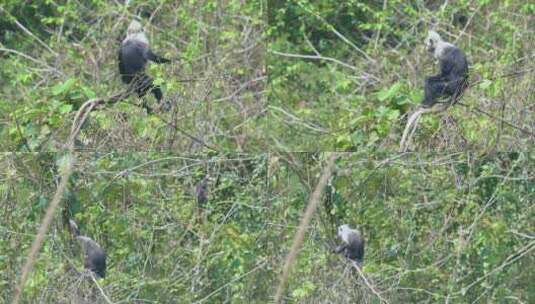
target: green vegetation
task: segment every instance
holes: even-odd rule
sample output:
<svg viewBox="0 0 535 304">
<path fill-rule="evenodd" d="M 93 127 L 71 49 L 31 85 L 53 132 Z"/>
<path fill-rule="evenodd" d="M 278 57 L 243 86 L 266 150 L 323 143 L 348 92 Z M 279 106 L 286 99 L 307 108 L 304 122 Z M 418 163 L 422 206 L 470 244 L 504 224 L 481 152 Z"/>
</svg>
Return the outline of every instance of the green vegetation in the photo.
<svg viewBox="0 0 535 304">
<path fill-rule="evenodd" d="M 422 45 L 429 29 L 436 28 L 447 41 L 453 42 L 466 52 L 470 65 L 471 84 L 461 101 L 467 106 L 456 106 L 440 114 L 426 115 L 415 132 L 412 149 L 416 151 L 457 151 L 467 148 L 474 150 L 523 150 L 533 145 L 535 135 L 533 130 L 535 94 L 533 84 L 535 69 L 533 62 L 535 5 L 525 1 L 462 0 L 458 1 L 406 1 L 400 0 L 378 1 L 274 1 L 270 1 L 268 33 L 270 44 L 268 62 L 269 77 L 270 139 L 276 141 L 278 150 L 293 151 L 329 150 L 356 151 L 366 148 L 375 151 L 397 151 L 407 117 L 422 100 L 424 77 L 436 73 L 437 67 Z M 531 132 L 530 137 L 518 127 Z M 487 112 L 492 118 L 477 111 Z"/>
<path fill-rule="evenodd" d="M 48 234 L 34 270 L 29 277 L 24 296 L 28 302 L 62 303 L 97 297 L 100 304 L 105 299 L 80 276 L 83 266 L 77 243 L 72 239 L 66 226 L 67 220 L 72 217 L 78 222 L 82 233 L 94 238 L 106 251 L 108 256 L 108 269 L 106 279 L 98 280 L 106 294 L 115 302 L 121 300 L 131 303 L 141 299 L 166 303 L 189 303 L 207 298 L 211 303 L 228 301 L 247 303 L 266 300 L 270 289 L 269 257 L 266 253 L 269 219 L 264 216 L 268 209 L 265 203 L 266 187 L 266 156 L 249 157 L 241 155 L 190 157 L 182 157 L 167 153 L 134 153 L 116 154 L 80 153 L 59 212 Z M 1 175 L 0 248 L 0 298 L 9 300 L 20 275 L 20 268 L 28 251 L 43 214 L 57 185 L 58 177 L 56 167 L 63 159 L 56 154 L 42 153 L 38 154 L 3 154 L 0 160 Z M 209 184 L 209 199 L 205 206 L 197 206 L 194 195 L 194 185 L 207 173 L 214 177 Z"/>
<path fill-rule="evenodd" d="M 104 304 L 103 293 L 113 302 L 202 303 L 267 303 L 273 297 L 280 273 L 304 209 L 318 180 L 326 154 L 300 153 L 187 157 L 169 153 L 79 153 L 63 199 L 26 286 L 23 298 L 28 304 L 40 300 L 50 304 L 91 299 Z M 470 153 L 445 155 L 417 154 L 367 156 L 363 153 L 337 154 L 336 167 L 321 198 L 319 207 L 306 231 L 305 240 L 291 269 L 283 300 L 289 303 L 380 303 L 369 285 L 391 303 L 472 302 L 528 303 L 535 295 L 532 269 L 535 265 L 533 230 L 535 191 L 535 156 L 528 153 L 504 153 L 484 156 Z M 0 158 L 0 221 L 0 298 L 11 299 L 31 243 L 57 185 L 63 158 L 56 153 L 6 154 Z M 107 277 L 98 281 L 101 291 L 85 276 L 80 251 L 65 225 L 69 218 L 76 219 L 83 233 L 94 238 L 108 253 Z M 366 251 L 362 270 L 368 283 L 363 280 L 343 257 L 331 252 L 338 243 L 335 227 L 344 223 L 359 228 L 366 240 Z M 197 206 L 193 189 L 206 173 L 210 174 L 208 201 L 205 206 Z"/>
<path fill-rule="evenodd" d="M 92 0 L 81 3 L 69 1 L 39 1 L 32 4 L 9 0 L 2 2 L 0 13 L 0 146 L 3 151 L 20 151 L 33 152 L 62 150 L 77 111 L 90 98 L 111 96 L 127 89 L 118 76 L 117 52 L 130 20 L 139 14 L 155 51 L 175 61 L 167 65 L 148 65 L 149 72 L 163 88 L 165 99 L 174 107 L 168 112 L 158 110 L 156 115 L 147 115 L 135 95 L 113 105 L 105 105 L 93 111 L 83 127 L 76 148 L 80 150 L 118 151 L 170 149 L 191 153 L 203 151 L 206 145 L 218 150 L 256 151 L 262 149 L 260 138 L 264 124 L 265 99 L 263 93 L 265 80 L 263 35 L 265 4 L 251 1 L 243 5 L 238 1 L 229 1 L 224 4 L 217 1 L 193 1 L 182 3 L 171 1 L 131 1 L 128 7 L 113 1 Z M 156 101 L 151 97 L 146 97 L 151 106 L 156 106 Z"/>
<path fill-rule="evenodd" d="M 380 303 L 377 297 L 342 257 L 330 252 L 340 241 L 335 238 L 337 226 L 346 223 L 361 230 L 367 242 L 363 270 L 371 286 L 391 303 L 531 303 L 535 296 L 532 269 L 535 265 L 535 242 L 533 238 L 535 190 L 535 159 L 533 154 L 500 154 L 489 156 L 470 154 L 436 155 L 409 154 L 402 156 L 367 156 L 357 153 L 339 155 L 335 170 L 314 221 L 308 228 L 306 239 L 291 273 L 287 295 L 290 303 Z M 317 182 L 323 158 L 323 154 L 286 154 L 271 160 L 269 199 L 273 207 L 270 215 L 274 220 L 274 235 L 286 235 L 281 248 L 289 248 L 295 228 L 309 195 Z M 279 255 L 282 260 L 287 250 L 280 250 Z"/>
<path fill-rule="evenodd" d="M 535 189 L 535 81 L 535 4 L 521 0 L 413 0 L 175 1 L 168 0 L 130 1 L 0 0 L 0 303 L 273 303 L 279 295 L 284 303 L 535 303 L 535 228 L 534 215 Z M 400 139 L 422 100 L 424 79 L 439 69 L 422 44 L 430 28 L 465 51 L 470 63 L 470 85 L 459 105 L 421 116 L 407 142 Z M 120 81 L 117 53 L 131 19 L 142 22 L 154 52 L 173 61 L 169 64 L 148 64 L 147 70 L 164 92 L 165 107 L 156 103 L 154 97 L 120 96 L 128 88 Z M 106 278 L 96 278 L 85 267 L 83 251 L 66 224 L 73 218 L 83 234 L 95 240 L 107 253 Z M 366 242 L 364 261 L 359 267 L 332 250 L 341 243 L 335 232 L 341 223 L 359 229 Z M 207 177 L 207 201 L 198 198 L 196 188 Z M 155 110 L 148 114 L 141 105 L 144 101 Z M 398 153 L 402 141 L 411 152 Z"/>
</svg>

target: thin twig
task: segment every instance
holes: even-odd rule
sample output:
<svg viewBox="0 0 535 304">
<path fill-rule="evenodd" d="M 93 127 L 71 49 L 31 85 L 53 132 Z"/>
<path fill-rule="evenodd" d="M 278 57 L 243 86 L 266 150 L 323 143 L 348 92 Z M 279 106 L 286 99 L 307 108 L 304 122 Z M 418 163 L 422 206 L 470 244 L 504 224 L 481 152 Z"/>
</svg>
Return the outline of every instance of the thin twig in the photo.
<svg viewBox="0 0 535 304">
<path fill-rule="evenodd" d="M 508 126 L 519 131 L 528 135 L 533 136 L 535 137 L 535 132 L 533 132 L 518 126 L 506 120 L 499 117 L 497 117 L 478 108 L 471 107 L 463 103 L 460 102 L 456 103 L 466 108 L 468 111 L 473 112 L 477 112 L 485 115 L 492 119 L 495 119 Z"/>
<path fill-rule="evenodd" d="M 37 259 L 37 256 L 42 246 L 46 234 L 49 228 L 56 210 L 62 198 L 70 176 L 72 172 L 72 168 L 74 164 L 74 159 L 71 155 L 67 154 L 66 158 L 66 166 L 62 170 L 60 182 L 49 206 L 48 207 L 43 220 L 40 226 L 36 237 L 34 240 L 25 264 L 22 269 L 20 282 L 16 287 L 15 294 L 12 303 L 16 304 L 18 303 L 28 276 L 32 269 Z"/>
<path fill-rule="evenodd" d="M 368 61 L 372 63 L 377 63 L 375 62 L 377 61 L 370 57 L 367 53 L 363 51 L 347 38 L 339 32 L 338 32 L 334 26 L 329 23 L 322 17 L 318 14 L 314 12 L 313 12 L 299 4 L 301 7 L 307 11 L 312 14 L 326 25 L 328 26 L 330 30 L 344 42 L 349 45 L 359 53 L 365 57 Z"/>
<path fill-rule="evenodd" d="M 258 265 L 257 266 L 246 273 L 224 284 L 223 285 L 216 289 L 205 297 L 195 303 L 195 304 L 199 304 L 204 302 L 208 300 L 209 298 L 223 289 L 227 286 L 239 280 L 265 266 L 266 262 L 264 261 Z"/>
<path fill-rule="evenodd" d="M 357 271 L 359 275 L 363 280 L 365 284 L 380 300 L 380 301 L 388 304 L 389 302 L 381 296 L 379 292 L 376 291 L 372 284 L 368 281 L 366 277 L 362 272 L 360 268 L 357 263 L 358 262 L 352 261 L 352 265 Z"/>
<path fill-rule="evenodd" d="M 45 66 L 49 69 L 52 70 L 57 70 L 46 63 L 43 61 L 38 60 L 30 56 L 18 51 L 11 49 L 4 48 L 0 47 L 0 51 L 6 52 L 9 53 L 13 53 L 20 56 L 25 58 L 35 63 Z"/>
<path fill-rule="evenodd" d="M 334 58 L 315 55 L 309 55 L 295 54 L 287 53 L 271 50 L 269 51 L 272 53 L 278 55 L 292 58 L 311 59 L 330 61 L 338 64 L 358 72 L 362 72 L 361 71 L 355 67 Z"/>
<path fill-rule="evenodd" d="M 99 290 L 101 294 L 108 304 L 113 304 L 113 303 L 107 296 L 104 291 L 101 287 L 99 283 L 97 281 L 92 271 L 90 271 L 90 276 L 92 280 Z"/>
</svg>

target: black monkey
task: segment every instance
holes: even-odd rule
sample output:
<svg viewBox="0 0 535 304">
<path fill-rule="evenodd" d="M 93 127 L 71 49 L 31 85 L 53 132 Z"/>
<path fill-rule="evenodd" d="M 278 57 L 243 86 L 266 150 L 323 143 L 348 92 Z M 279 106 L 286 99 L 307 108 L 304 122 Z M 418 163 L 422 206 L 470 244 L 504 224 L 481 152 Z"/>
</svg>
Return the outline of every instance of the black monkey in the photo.
<svg viewBox="0 0 535 304">
<path fill-rule="evenodd" d="M 456 103 L 467 86 L 468 82 L 468 63 L 465 54 L 453 44 L 443 41 L 437 32 L 429 31 L 428 35 L 425 41 L 426 46 L 429 51 L 434 53 L 434 57 L 439 60 L 440 68 L 440 74 L 425 78 L 425 96 L 422 102 L 422 107 L 430 107 L 436 103 L 436 99 L 440 97 L 451 97 L 450 102 L 452 105 Z"/>
<path fill-rule="evenodd" d="M 90 270 L 97 275 L 97 277 L 105 278 L 106 268 L 106 255 L 104 251 L 95 241 L 88 237 L 80 235 L 79 229 L 73 219 L 69 219 L 69 225 L 73 234 L 74 234 L 77 240 L 81 243 L 84 254 L 84 265 L 86 269 Z"/>
<path fill-rule="evenodd" d="M 207 186 L 209 178 L 209 177 L 208 173 L 202 180 L 198 182 L 195 188 L 195 194 L 198 206 L 198 207 L 203 208 L 208 199 L 208 191 Z"/>
<path fill-rule="evenodd" d="M 167 63 L 171 61 L 155 54 L 150 49 L 148 39 L 140 23 L 134 20 L 130 24 L 127 31 L 127 36 L 122 42 L 119 52 L 119 69 L 122 81 L 126 84 L 129 84 L 131 89 L 137 93 L 139 97 L 143 97 L 149 89 L 159 103 L 163 96 L 160 87 L 153 84 L 153 79 L 145 73 L 145 66 L 148 60 L 158 63 Z M 152 112 L 150 108 L 144 104 L 148 112 Z"/>
<path fill-rule="evenodd" d="M 338 235 L 344 243 L 335 249 L 335 253 L 342 253 L 345 257 L 358 263 L 362 263 L 364 256 L 364 248 L 365 242 L 361 235 L 359 231 L 355 229 L 351 229 L 348 225 L 345 224 L 338 227 Z"/>
</svg>

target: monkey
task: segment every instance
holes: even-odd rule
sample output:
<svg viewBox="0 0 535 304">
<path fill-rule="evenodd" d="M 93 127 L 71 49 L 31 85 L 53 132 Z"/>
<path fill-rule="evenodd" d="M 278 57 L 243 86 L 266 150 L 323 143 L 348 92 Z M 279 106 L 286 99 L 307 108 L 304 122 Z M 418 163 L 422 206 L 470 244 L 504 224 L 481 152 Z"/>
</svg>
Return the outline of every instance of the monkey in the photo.
<svg viewBox="0 0 535 304">
<path fill-rule="evenodd" d="M 85 268 L 93 272 L 97 277 L 104 278 L 106 273 L 106 254 L 102 248 L 92 239 L 86 236 L 81 235 L 77 225 L 72 219 L 69 219 L 69 224 L 71 231 L 75 236 L 77 240 L 81 243 L 82 249 L 84 253 L 84 264 Z"/>
<path fill-rule="evenodd" d="M 364 250 L 365 242 L 361 235 L 359 231 L 355 229 L 351 229 L 346 223 L 338 227 L 338 235 L 343 242 L 343 244 L 339 246 L 335 249 L 335 253 L 342 253 L 347 258 L 360 264 L 362 263 L 364 256 Z"/>
<path fill-rule="evenodd" d="M 440 73 L 434 76 L 426 77 L 424 87 L 424 92 L 425 96 L 422 102 L 424 108 L 430 107 L 437 103 L 436 99 L 440 97 L 451 97 L 449 102 L 452 106 L 457 102 L 461 95 L 468 85 L 468 63 L 464 52 L 454 45 L 450 43 L 443 41 L 439 34 L 434 31 L 429 31 L 425 43 L 427 50 L 432 53 L 439 62 L 440 66 Z"/>
<path fill-rule="evenodd" d="M 459 12 L 458 12 L 453 15 L 453 23 L 454 23 L 462 28 L 466 26 L 469 19 L 468 18 L 466 15 Z"/>
<path fill-rule="evenodd" d="M 208 173 L 202 180 L 198 182 L 195 188 L 195 194 L 198 206 L 202 208 L 207 201 L 208 199 L 208 191 L 207 186 L 209 178 L 209 177 Z"/>
<path fill-rule="evenodd" d="M 145 73 L 145 66 L 148 60 L 158 63 L 168 63 L 170 60 L 155 54 L 150 48 L 148 39 L 140 23 L 136 20 L 132 20 L 127 30 L 126 38 L 122 41 L 118 55 L 119 63 L 119 70 L 123 83 L 128 84 L 133 91 L 141 98 L 150 90 L 159 103 L 163 97 L 162 89 L 158 86 L 153 84 L 153 79 Z M 143 102 L 143 106 L 149 114 L 152 110 Z"/>
</svg>

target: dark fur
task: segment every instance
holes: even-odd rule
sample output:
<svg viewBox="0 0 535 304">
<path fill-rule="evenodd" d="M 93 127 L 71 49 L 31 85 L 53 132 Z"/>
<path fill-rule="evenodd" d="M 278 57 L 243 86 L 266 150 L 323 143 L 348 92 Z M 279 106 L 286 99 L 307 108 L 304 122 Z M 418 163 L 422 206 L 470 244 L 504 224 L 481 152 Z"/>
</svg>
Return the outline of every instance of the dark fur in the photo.
<svg viewBox="0 0 535 304">
<path fill-rule="evenodd" d="M 364 252 L 365 242 L 363 238 L 359 234 L 355 233 L 351 233 L 349 236 L 348 242 L 341 245 L 335 249 L 335 253 L 342 253 L 347 258 L 355 261 L 359 263 L 362 263 L 364 256 Z"/>
<path fill-rule="evenodd" d="M 207 186 L 209 178 L 207 174 L 202 180 L 198 182 L 196 186 L 195 193 L 197 201 L 197 203 L 199 207 L 203 207 L 206 202 L 207 202 L 208 198 L 208 191 Z"/>
<path fill-rule="evenodd" d="M 171 61 L 155 54 L 150 50 L 148 45 L 142 42 L 134 40 L 128 40 L 122 43 L 119 53 L 119 69 L 122 81 L 126 84 L 131 85 L 131 89 L 137 93 L 139 97 L 143 97 L 149 89 L 156 99 L 160 102 L 163 96 L 162 92 L 160 87 L 153 84 L 153 79 L 145 73 L 145 66 L 148 60 L 158 63 L 166 63 Z"/>
<path fill-rule="evenodd" d="M 86 236 L 81 236 L 78 228 L 75 222 L 71 219 L 69 220 L 69 224 L 71 231 L 75 236 L 82 244 L 82 248 L 84 252 L 84 264 L 85 268 L 90 270 L 95 273 L 99 277 L 104 278 L 106 273 L 106 255 L 103 249 L 94 241 L 90 238 Z"/>
<path fill-rule="evenodd" d="M 92 243 L 86 243 L 85 248 L 85 264 L 84 262 L 85 267 L 93 272 L 98 276 L 104 278 L 106 273 L 106 255 L 102 248 L 96 246 Z"/>
<path fill-rule="evenodd" d="M 428 77 L 425 80 L 425 97 L 422 103 L 423 107 L 430 107 L 436 103 L 436 99 L 440 97 L 451 97 L 451 104 L 455 104 L 467 86 L 468 82 L 468 62 L 463 52 L 459 49 L 455 47 L 446 47 L 440 59 L 440 74 Z"/>
</svg>

